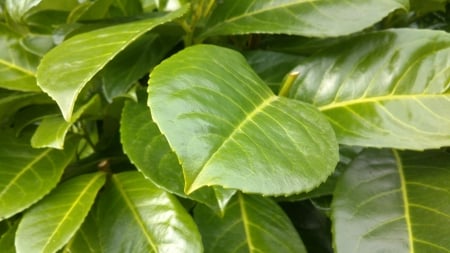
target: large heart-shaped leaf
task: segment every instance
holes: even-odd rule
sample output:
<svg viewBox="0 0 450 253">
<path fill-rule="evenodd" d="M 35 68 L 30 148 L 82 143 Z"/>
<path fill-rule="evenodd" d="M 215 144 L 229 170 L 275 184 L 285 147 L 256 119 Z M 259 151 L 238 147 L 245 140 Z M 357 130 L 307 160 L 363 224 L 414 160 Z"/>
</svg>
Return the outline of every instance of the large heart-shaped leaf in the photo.
<svg viewBox="0 0 450 253">
<path fill-rule="evenodd" d="M 36 83 L 35 70 L 39 61 L 39 57 L 28 52 L 20 46 L 20 35 L 12 31 L 4 25 L 0 23 L 0 88 L 3 88 L 11 90 L 30 91 L 40 91 L 40 90 Z"/>
<path fill-rule="evenodd" d="M 338 158 L 337 146 L 333 131 L 323 116 L 311 105 L 294 100 L 275 96 L 252 70 L 241 55 L 232 50 L 208 45 L 201 45 L 187 48 L 159 65 L 151 74 L 148 101 L 155 121 L 178 156 L 183 168 L 188 193 L 204 186 L 215 185 L 264 194 L 287 194 L 309 190 L 324 181 L 333 170 Z"/>
<path fill-rule="evenodd" d="M 100 29 L 74 36 L 48 52 L 43 58 L 38 68 L 37 77 L 38 85 L 56 101 L 62 112 L 65 119 L 70 120 L 75 102 L 80 92 L 93 77 L 109 62 L 129 45 L 151 29 L 161 24 L 168 22 L 181 16 L 186 12 L 187 6 L 161 17 L 133 22 Z"/>
<path fill-rule="evenodd" d="M 295 98 L 314 104 L 325 113 L 335 130 L 340 143 L 352 145 L 417 149 L 435 148 L 450 145 L 450 103 L 449 87 L 450 83 L 450 35 L 444 32 L 421 30 L 400 29 L 373 33 L 352 37 L 306 60 L 297 70 L 302 73 L 293 86 L 291 95 Z"/>
<path fill-rule="evenodd" d="M 98 192 L 105 182 L 105 174 L 101 172 L 87 174 L 71 179 L 58 186 L 54 191 L 33 207 L 26 213 L 21 221 L 17 230 L 15 245 L 18 253 L 39 252 L 54 252 L 59 249 L 68 242 L 78 229 L 87 215 L 93 203 Z"/>
<path fill-rule="evenodd" d="M 125 172 L 113 175 L 109 184 L 99 199 L 97 214 L 98 226 L 102 251 L 110 253 L 120 252 L 201 252 L 202 248 L 200 236 L 195 224 L 190 216 L 175 197 L 160 189 L 147 180 L 139 172 Z"/>
<path fill-rule="evenodd" d="M 0 220 L 7 218 L 23 210 L 40 199 L 56 186 L 65 168 L 69 163 L 73 157 L 77 142 L 72 141 L 66 145 L 66 149 L 60 151 L 52 149 L 34 149 L 29 146 L 29 138 L 24 137 L 19 139 L 15 137 L 15 133 L 12 131 L 1 130 L 0 143 Z"/>
<path fill-rule="evenodd" d="M 121 119 L 121 140 L 124 151 L 140 171 L 153 182 L 160 187 L 170 192 L 186 198 L 190 198 L 205 204 L 218 211 L 223 210 L 226 205 L 235 192 L 234 190 L 230 190 L 207 188 L 200 189 L 187 196 L 184 191 L 185 181 L 184 183 L 183 171 L 175 153 L 171 150 L 166 138 L 162 135 L 157 126 L 152 120 L 150 111 L 144 103 L 127 102 L 124 108 Z"/>
<path fill-rule="evenodd" d="M 215 35 L 232 34 L 265 33 L 280 33 L 319 37 L 339 36 L 356 32 L 375 24 L 394 10 L 401 9 L 406 11 L 409 7 L 409 1 L 405 0 L 388 0 L 384 1 L 370 0 L 361 0 L 352 2 L 341 0 L 336 1 L 322 0 L 300 0 L 266 1 L 244 0 L 236 1 L 229 0 L 217 2 L 215 9 L 210 18 L 205 31 L 199 36 L 204 37 Z"/>
<path fill-rule="evenodd" d="M 369 150 L 362 153 L 349 167 L 338 181 L 333 199 L 332 214 L 335 245 L 338 253 L 367 252 L 394 252 L 399 253 L 406 252 L 450 252 L 450 241 L 448 236 L 450 232 L 450 159 L 449 154 L 441 151 L 413 152 L 401 152 L 386 150 Z"/>
<path fill-rule="evenodd" d="M 258 252 L 299 253 L 306 251 L 300 238 L 289 219 L 283 211 L 273 200 L 259 196 L 255 196 L 238 194 L 227 207 L 223 217 L 219 217 L 209 209 L 199 205 L 195 210 L 195 218 L 199 227 L 205 246 L 205 252 L 217 253 L 236 252 L 245 252 L 254 253 Z"/>
</svg>

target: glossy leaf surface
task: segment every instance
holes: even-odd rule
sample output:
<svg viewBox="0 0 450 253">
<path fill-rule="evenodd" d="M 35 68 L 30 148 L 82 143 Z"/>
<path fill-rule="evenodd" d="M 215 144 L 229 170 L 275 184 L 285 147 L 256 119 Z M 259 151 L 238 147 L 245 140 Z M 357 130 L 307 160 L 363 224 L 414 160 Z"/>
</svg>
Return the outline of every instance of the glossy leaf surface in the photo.
<svg viewBox="0 0 450 253">
<path fill-rule="evenodd" d="M 37 75 L 38 85 L 56 101 L 62 112 L 65 119 L 70 120 L 75 102 L 80 92 L 93 77 L 109 62 L 125 48 L 144 34 L 153 28 L 161 24 L 168 22 L 181 16 L 187 11 L 186 7 L 158 18 L 144 20 L 113 26 L 88 32 L 74 36 L 53 49 L 44 56 L 38 69 Z"/>
<path fill-rule="evenodd" d="M 113 253 L 118 252 L 190 252 L 194 253 L 202 251 L 201 239 L 195 224 L 192 219 L 175 197 L 160 189 L 147 180 L 138 172 L 125 172 L 111 176 L 110 182 L 100 197 L 97 209 L 100 240 L 104 252 Z"/>
<path fill-rule="evenodd" d="M 247 252 L 251 253 L 262 252 L 297 253 L 306 252 L 302 242 L 290 221 L 283 211 L 275 202 L 270 199 L 259 196 L 254 196 L 238 194 L 226 208 L 224 217 L 220 217 L 207 208 L 199 205 L 195 210 L 195 218 L 200 230 L 205 246 L 205 252 L 217 253 L 236 252 Z"/>
<path fill-rule="evenodd" d="M 415 149 L 435 148 L 450 145 L 450 111 L 449 86 L 450 74 L 448 70 L 450 66 L 450 35 L 442 32 L 421 30 L 399 29 L 351 37 L 313 57 L 298 66 L 297 70 L 301 73 L 291 92 L 292 97 L 314 104 L 325 114 L 334 127 L 339 143 L 353 145 Z"/>
<path fill-rule="evenodd" d="M 14 20 L 18 22 L 22 21 L 23 18 L 26 13 L 32 8 L 37 5 L 42 1 L 40 0 L 5 0 L 5 6 L 8 13 Z"/>
<path fill-rule="evenodd" d="M 388 0 L 384 1 L 368 0 L 363 0 L 351 2 L 341 0 L 337 1 L 323 0 L 299 0 L 265 1 L 246 0 L 236 1 L 229 0 L 218 2 L 215 9 L 210 18 L 205 31 L 200 36 L 205 37 L 214 35 L 260 33 L 291 34 L 318 37 L 327 37 L 344 35 L 360 31 L 374 24 L 382 19 L 394 10 L 401 9 L 406 11 L 409 7 L 409 1 L 403 0 Z"/>
<path fill-rule="evenodd" d="M 56 189 L 28 211 L 24 216 L 19 225 L 16 236 L 16 249 L 18 253 L 39 252 L 54 252 L 66 244 L 79 228 L 94 202 L 97 193 L 104 184 L 106 176 L 101 172 L 86 174 L 73 178 L 59 185 Z"/>
<path fill-rule="evenodd" d="M 56 186 L 65 168 L 69 163 L 73 157 L 76 145 L 76 141 L 68 144 L 65 150 L 61 151 L 50 149 L 34 149 L 29 146 L 29 138 L 24 137 L 19 139 L 15 138 L 15 133 L 12 131 L 1 130 L 0 143 L 0 220 L 7 218 L 23 210 L 40 199 Z"/>
<path fill-rule="evenodd" d="M 332 172 L 337 161 L 337 146 L 333 132 L 328 123 L 316 109 L 308 104 L 293 100 L 275 96 L 271 91 L 250 68 L 243 57 L 234 51 L 216 46 L 201 45 L 188 48 L 162 63 L 152 72 L 149 85 L 149 104 L 155 121 L 179 158 L 182 165 L 188 193 L 204 186 L 215 185 L 251 192 L 276 195 L 287 194 L 309 190 L 323 181 Z M 188 58 L 190 63 L 186 64 Z"/>
<path fill-rule="evenodd" d="M 216 195 L 216 191 L 212 188 L 203 188 L 198 190 L 187 196 L 184 191 L 185 186 L 182 168 L 178 161 L 176 154 L 171 150 L 166 138 L 162 135 L 157 126 L 152 120 L 149 108 L 143 103 L 128 102 L 124 108 L 121 120 L 121 140 L 124 151 L 139 170 L 154 183 L 160 187 L 170 192 L 186 198 L 187 197 L 203 203 L 214 209 L 223 209 L 234 193 L 234 190 L 215 189 L 221 193 Z"/>
<path fill-rule="evenodd" d="M 88 215 L 85 219 L 83 223 L 76 233 L 71 239 L 64 247 L 62 250 L 62 253 L 95 253 L 102 252 L 99 238 L 97 222 L 94 216 L 94 212 L 96 209 L 95 203 L 92 211 L 92 208 Z"/>
<path fill-rule="evenodd" d="M 0 24 L 0 88 L 3 88 L 11 90 L 28 91 L 40 91 L 40 90 L 36 83 L 35 70 L 39 62 L 39 58 L 23 49 L 20 44 L 20 36 L 2 24 Z"/>
<path fill-rule="evenodd" d="M 63 149 L 66 136 L 70 128 L 87 110 L 94 108 L 99 108 L 100 99 L 97 95 L 88 102 L 84 104 L 76 111 L 70 121 L 68 122 L 63 119 L 61 115 L 51 115 L 46 117 L 41 121 L 32 138 L 31 143 L 33 147 L 38 148 L 47 147 L 59 149 Z"/>
<path fill-rule="evenodd" d="M 369 150 L 362 153 L 348 168 L 338 182 L 333 198 L 332 213 L 335 247 L 338 253 L 367 252 L 394 252 L 398 253 L 421 252 L 450 252 L 450 243 L 448 236 L 450 232 L 450 187 L 448 183 L 450 179 L 450 159 L 448 153 L 440 151 L 414 152 L 402 152 L 386 150 Z"/>
</svg>

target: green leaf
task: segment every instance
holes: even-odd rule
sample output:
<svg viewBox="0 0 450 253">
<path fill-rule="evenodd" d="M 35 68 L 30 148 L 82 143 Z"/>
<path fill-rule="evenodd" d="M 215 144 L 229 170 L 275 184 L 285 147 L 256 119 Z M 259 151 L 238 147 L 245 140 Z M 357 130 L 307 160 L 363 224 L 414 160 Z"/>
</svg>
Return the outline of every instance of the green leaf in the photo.
<svg viewBox="0 0 450 253">
<path fill-rule="evenodd" d="M 29 138 L 24 137 L 17 139 L 14 132 L 3 129 L 0 132 L 0 168 L 0 220 L 7 218 L 23 210 L 40 199 L 56 186 L 65 168 L 69 163 L 73 157 L 76 145 L 76 141 L 71 141 L 63 151 L 51 149 L 34 149 L 29 146 Z"/>
<path fill-rule="evenodd" d="M 68 242 L 78 229 L 87 215 L 93 203 L 98 192 L 105 182 L 105 174 L 98 171 L 97 173 L 87 174 L 68 180 L 57 187 L 54 191 L 33 207 L 25 214 L 19 225 L 16 235 L 16 249 L 18 253 L 39 252 L 54 252 L 59 249 Z"/>
<path fill-rule="evenodd" d="M 217 211 L 222 211 L 235 191 L 220 189 L 215 189 L 208 187 L 202 188 L 187 196 L 184 191 L 184 180 L 182 168 L 178 161 L 176 154 L 171 150 L 166 138 L 162 135 L 157 126 L 152 120 L 150 110 L 145 104 L 141 103 L 127 102 L 124 108 L 121 119 L 121 140 L 124 151 L 139 170 L 155 184 L 159 187 L 185 198 L 190 198 L 205 204 Z"/>
<path fill-rule="evenodd" d="M 283 253 L 288 252 L 297 253 L 306 252 L 302 242 L 289 219 L 283 211 L 273 200 L 259 196 L 253 195 L 238 194 L 226 208 L 224 217 L 219 217 L 209 209 L 199 205 L 195 210 L 194 214 L 201 233 L 205 247 L 205 252 L 223 253 L 228 252 L 247 252 L 251 253 L 262 252 L 272 252 Z"/>
<path fill-rule="evenodd" d="M 325 180 L 333 171 L 338 159 L 338 149 L 332 129 L 323 116 L 311 105 L 294 100 L 275 96 L 268 87 L 250 68 L 243 57 L 233 50 L 207 45 L 199 45 L 185 49 L 156 67 L 152 73 L 149 84 L 149 97 L 148 102 L 154 120 L 179 158 L 183 168 L 187 194 L 204 186 L 216 185 L 251 192 L 274 195 L 288 194 L 310 190 Z"/>
<path fill-rule="evenodd" d="M 419 15 L 423 15 L 430 12 L 437 11 L 445 11 L 448 0 L 430 0 L 426 1 L 420 0 L 411 0 L 411 10 L 416 11 Z"/>
<path fill-rule="evenodd" d="M 311 103 L 325 113 L 335 130 L 339 142 L 343 144 L 379 147 L 389 147 L 405 149 L 427 149 L 450 145 L 450 110 L 446 110 L 450 105 L 449 92 L 450 68 L 450 34 L 442 32 L 423 30 L 397 29 L 371 33 L 348 38 L 317 55 L 311 57 L 297 68 L 301 74 L 293 86 L 291 97 Z"/>
<path fill-rule="evenodd" d="M 103 84 L 104 93 L 108 101 L 112 101 L 115 97 L 124 95 L 131 88 L 133 84 L 141 78 L 160 62 L 168 52 L 179 40 L 179 38 L 164 37 L 157 34 L 146 34 L 130 45 L 109 63 L 100 73 L 101 79 Z"/>
<path fill-rule="evenodd" d="M 39 61 L 39 57 L 28 52 L 21 47 L 20 42 L 20 36 L 11 30 L 3 24 L 0 23 L 0 74 L 0 88 L 3 88 L 11 90 L 26 91 L 40 91 L 40 90 L 36 83 L 35 74 L 35 70 Z"/>
<path fill-rule="evenodd" d="M 66 244 L 62 250 L 62 253 L 96 253 L 101 252 L 100 238 L 99 238 L 97 222 L 94 216 L 95 207 L 95 203 L 94 206 L 84 221 L 80 228 L 67 244 Z"/>
<path fill-rule="evenodd" d="M 298 56 L 284 53 L 274 52 L 268 51 L 259 50 L 255 51 L 246 52 L 245 56 L 249 64 L 254 70 L 269 87 L 277 94 L 283 80 L 287 73 L 295 67 L 301 62 L 302 58 Z"/>
<path fill-rule="evenodd" d="M 1 234 L 0 239 L 0 248 L 2 253 L 16 253 L 14 245 L 15 235 L 17 228 L 18 224 L 17 220 L 12 226 L 10 226 L 8 230 L 3 234 Z"/>
<path fill-rule="evenodd" d="M 382 1 L 372 0 L 346 1 L 310 0 L 261 1 L 249 0 L 243 0 L 239 1 L 221 1 L 216 4 L 216 7 L 211 16 L 205 30 L 200 35 L 201 38 L 215 35 L 238 34 L 261 33 L 269 33 L 299 35 L 317 37 L 325 37 L 345 35 L 357 32 L 371 26 L 379 21 L 395 10 L 400 9 L 406 11 L 409 7 L 409 1 L 405 0 L 390 0 Z"/>
<path fill-rule="evenodd" d="M 448 236 L 450 232 L 450 187 L 448 183 L 450 179 L 450 154 L 439 151 L 415 152 L 403 152 L 384 150 L 369 150 L 362 153 L 347 169 L 338 182 L 333 199 L 332 210 L 333 226 L 335 247 L 338 253 L 370 252 L 450 252 L 450 243 Z"/>
<path fill-rule="evenodd" d="M 40 123 L 33 136 L 31 140 L 31 145 L 35 148 L 40 148 L 47 147 L 59 149 L 63 149 L 67 133 L 74 123 L 88 110 L 95 110 L 100 111 L 100 100 L 99 96 L 94 96 L 88 103 L 84 104 L 78 109 L 69 122 L 65 121 L 63 117 L 59 115 L 50 115 L 44 118 Z"/>
<path fill-rule="evenodd" d="M 110 182 L 100 196 L 98 205 L 97 216 L 99 232 L 103 252 L 113 253 L 118 252 L 202 252 L 201 239 L 195 224 L 190 216 L 175 197 L 160 189 L 147 180 L 139 172 L 124 172 L 112 176 Z"/>
<path fill-rule="evenodd" d="M 70 120 L 75 102 L 80 92 L 93 77 L 109 62 L 129 45 L 151 29 L 159 25 L 173 20 L 181 16 L 186 12 L 188 7 L 186 5 L 184 8 L 161 17 L 133 22 L 109 27 L 77 35 L 69 39 L 53 49 L 44 56 L 38 68 L 37 77 L 38 85 L 56 101 L 60 108 L 66 120 Z"/>
<path fill-rule="evenodd" d="M 5 0 L 5 6 L 11 18 L 18 22 L 22 21 L 24 16 L 29 10 L 37 5 L 42 1 L 40 0 Z"/>
<path fill-rule="evenodd" d="M 42 93 L 27 93 L 0 89 L 0 124 L 3 124 L 10 120 L 10 117 L 14 115 L 18 110 L 29 105 L 34 104 L 38 105 L 42 104 L 51 103 L 52 101 L 49 97 Z"/>
</svg>

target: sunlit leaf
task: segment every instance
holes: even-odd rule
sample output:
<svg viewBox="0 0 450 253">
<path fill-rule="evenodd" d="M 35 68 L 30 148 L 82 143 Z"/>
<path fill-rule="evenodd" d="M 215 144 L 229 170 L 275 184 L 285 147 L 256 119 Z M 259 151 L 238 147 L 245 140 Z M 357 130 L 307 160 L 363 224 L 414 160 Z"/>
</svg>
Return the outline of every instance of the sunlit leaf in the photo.
<svg viewBox="0 0 450 253">
<path fill-rule="evenodd" d="M 42 1 L 40 0 L 5 0 L 5 6 L 7 10 L 9 15 L 16 21 L 18 22 L 22 21 L 24 16 L 29 10 L 37 5 Z"/>
<path fill-rule="evenodd" d="M 287 194 L 309 190 L 321 183 L 334 170 L 338 157 L 337 146 L 333 132 L 327 121 L 313 106 L 294 100 L 276 96 L 271 91 L 251 69 L 244 58 L 235 51 L 215 46 L 201 45 L 185 49 L 156 67 L 152 73 L 149 84 L 149 104 L 154 120 L 177 155 L 183 167 L 186 189 L 188 193 L 204 186 L 216 185 L 251 192 L 276 195 Z"/>
<path fill-rule="evenodd" d="M 138 103 L 130 102 L 125 105 L 121 120 L 121 140 L 124 151 L 140 171 L 153 182 L 160 187 L 170 192 L 186 198 L 190 198 L 203 203 L 214 209 L 223 209 L 234 193 L 234 191 L 219 189 L 222 193 L 217 195 L 213 188 L 203 188 L 198 190 L 187 196 L 184 191 L 184 181 L 183 172 L 176 155 L 170 148 L 165 138 L 160 132 L 156 125 L 152 120 L 149 108 L 143 103 Z"/>
<path fill-rule="evenodd" d="M 160 189 L 147 180 L 139 172 L 124 172 L 112 176 L 110 182 L 100 197 L 97 216 L 100 239 L 103 252 L 113 253 L 132 252 L 201 252 L 202 248 L 200 236 L 195 224 L 190 216 L 175 197 Z"/>
<path fill-rule="evenodd" d="M 19 139 L 15 138 L 15 133 L 11 131 L 1 130 L 0 143 L 0 220 L 7 218 L 23 210 L 40 199 L 56 186 L 65 168 L 73 157 L 76 145 L 75 139 L 69 143 L 63 151 L 51 149 L 34 149 L 29 146 L 29 138 L 23 137 Z"/>
<path fill-rule="evenodd" d="M 21 47 L 20 42 L 20 36 L 11 30 L 3 24 L 0 23 L 0 88 L 3 88 L 11 90 L 28 91 L 40 91 L 40 90 L 36 83 L 35 75 L 35 71 L 39 61 L 39 57 L 26 51 L 26 50 Z"/>
<path fill-rule="evenodd" d="M 95 205 L 92 210 L 85 219 L 83 223 L 76 233 L 71 239 L 64 247 L 62 250 L 62 253 L 95 253 L 102 252 L 100 242 L 98 231 L 97 222 L 94 217 Z"/>
<path fill-rule="evenodd" d="M 394 252 L 398 253 L 423 252 L 450 252 L 450 242 L 447 237 L 450 233 L 450 170 L 450 154 L 439 151 L 417 152 L 402 152 L 386 150 L 369 150 L 362 153 L 347 169 L 338 182 L 333 199 L 332 213 L 335 248 L 337 252 L 351 253 L 355 252 Z"/>
<path fill-rule="evenodd" d="M 232 34 L 265 33 L 290 34 L 319 37 L 326 37 L 343 35 L 357 32 L 374 24 L 382 19 L 392 11 L 400 9 L 406 11 L 409 7 L 409 1 L 405 0 L 388 0 L 384 1 L 370 0 L 349 1 L 309 0 L 258 1 L 252 0 L 242 0 L 238 1 L 227 0 L 223 1 L 218 1 L 204 32 L 199 36 L 204 37 L 215 35 Z"/>
<path fill-rule="evenodd" d="M 53 49 L 44 56 L 38 68 L 37 77 L 39 86 L 55 100 L 59 106 L 66 120 L 70 120 L 75 102 L 80 92 L 93 77 L 109 62 L 129 45 L 151 29 L 161 24 L 168 22 L 181 16 L 186 12 L 187 6 L 184 8 L 161 17 L 149 19 L 113 26 L 84 33 L 72 37 Z"/>
<path fill-rule="evenodd" d="M 251 253 L 262 252 L 272 252 L 283 253 L 288 252 L 297 253 L 306 252 L 302 242 L 287 216 L 279 206 L 272 200 L 259 196 L 249 196 L 242 194 L 238 194 L 226 208 L 224 217 L 220 217 L 207 208 L 199 206 L 195 209 L 195 218 L 200 230 L 205 246 L 205 252 L 217 253 L 236 252 L 247 252 Z"/>
<path fill-rule="evenodd" d="M 291 92 L 292 97 L 314 104 L 325 114 L 334 127 L 339 143 L 353 145 L 415 149 L 435 148 L 450 145 L 450 103 L 449 87 L 450 83 L 450 34 L 442 32 L 424 30 L 398 29 L 366 34 L 349 38 L 317 55 L 310 57 L 296 69 L 301 73 Z"/>
<path fill-rule="evenodd" d="M 68 180 L 60 185 L 41 201 L 26 212 L 19 225 L 16 235 L 16 249 L 18 253 L 39 252 L 54 252 L 66 244 L 79 228 L 94 202 L 97 193 L 104 183 L 106 178 L 104 173 L 99 172 L 97 173 L 87 174 Z"/>
</svg>

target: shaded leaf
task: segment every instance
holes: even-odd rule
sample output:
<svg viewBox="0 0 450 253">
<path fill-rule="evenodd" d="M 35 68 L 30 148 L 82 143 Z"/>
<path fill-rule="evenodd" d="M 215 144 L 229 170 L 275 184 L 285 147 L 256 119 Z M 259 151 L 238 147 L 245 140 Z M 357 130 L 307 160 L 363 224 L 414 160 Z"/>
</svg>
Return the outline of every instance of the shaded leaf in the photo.
<svg viewBox="0 0 450 253">
<path fill-rule="evenodd" d="M 426 13 L 434 11 L 445 11 L 446 4 L 448 3 L 448 0 L 430 0 L 426 1 L 418 0 L 411 0 L 411 10 L 415 11 L 416 12 L 420 15 L 426 14 Z"/>
<path fill-rule="evenodd" d="M 231 190 L 217 189 L 218 193 L 212 188 L 208 187 L 199 189 L 188 196 L 184 191 L 184 179 L 183 172 L 176 155 L 171 149 L 166 139 L 160 132 L 157 126 L 152 120 L 150 110 L 145 104 L 141 103 L 128 102 L 124 107 L 121 120 L 121 140 L 124 151 L 139 170 L 154 183 L 158 186 L 170 192 L 185 198 L 190 198 L 205 204 L 216 211 L 223 210 L 235 191 Z"/>
<path fill-rule="evenodd" d="M 200 236 L 192 219 L 175 197 L 160 189 L 147 180 L 139 172 L 125 172 L 113 175 L 104 192 L 100 195 L 97 213 L 99 233 L 103 252 L 113 253 L 120 252 L 201 252 L 202 248 Z"/>
<path fill-rule="evenodd" d="M 97 222 L 95 219 L 94 215 L 95 207 L 95 203 L 92 211 L 92 208 L 90 212 L 87 216 L 80 228 L 67 244 L 66 244 L 62 250 L 63 253 L 95 253 L 102 252 L 100 242 L 98 231 Z"/>
<path fill-rule="evenodd" d="M 29 146 L 29 138 L 24 137 L 17 139 L 14 132 L 3 129 L 1 132 L 0 146 L 0 220 L 7 218 L 23 210 L 40 199 L 56 186 L 65 168 L 69 163 L 73 157 L 77 141 L 72 140 L 63 151 L 51 149 L 34 149 Z"/>
<path fill-rule="evenodd" d="M 186 185 L 185 191 L 189 193 L 204 186 L 216 185 L 251 192 L 275 195 L 288 194 L 310 190 L 325 180 L 334 169 L 338 158 L 337 146 L 333 132 L 327 121 L 313 106 L 294 100 L 275 96 L 247 64 L 245 59 L 235 51 L 210 45 L 199 45 L 185 49 L 156 67 L 150 77 L 148 102 L 154 120 L 179 158 L 183 168 Z M 191 60 L 186 65 L 186 59 Z"/>
<path fill-rule="evenodd" d="M 354 145 L 411 149 L 427 149 L 450 145 L 450 110 L 446 110 L 450 105 L 449 93 L 450 77 L 450 35 L 442 32 L 423 30 L 397 29 L 371 33 L 349 38 L 317 55 L 311 57 L 297 68 L 301 74 L 293 86 L 291 97 L 314 104 L 325 114 L 334 127 L 339 143 Z"/>
<path fill-rule="evenodd" d="M 11 30 L 3 24 L 0 23 L 0 74 L 0 88 L 3 88 L 11 90 L 26 91 L 40 91 L 40 90 L 36 83 L 35 74 L 35 70 L 39 62 L 39 57 L 24 50 L 20 44 L 20 36 Z"/>
<path fill-rule="evenodd" d="M 17 231 L 18 221 L 14 222 L 4 234 L 1 234 L 0 239 L 0 248 L 2 253 L 16 253 L 14 244 L 16 229 Z"/>
<path fill-rule="evenodd" d="M 205 247 L 205 252 L 212 252 L 216 253 L 229 252 L 277 252 L 282 253 L 287 252 L 298 253 L 306 251 L 301 240 L 294 228 L 289 219 L 280 207 L 273 200 L 260 196 L 252 195 L 237 194 L 226 208 L 224 217 L 219 217 L 209 209 L 202 206 L 197 207 L 194 214 L 201 233 Z"/>
<path fill-rule="evenodd" d="M 347 1 L 309 0 L 262 1 L 248 0 L 234 1 L 226 0 L 217 2 L 216 7 L 210 18 L 205 30 L 199 37 L 205 37 L 214 35 L 235 34 L 263 33 L 291 34 L 318 37 L 325 37 L 345 35 L 359 31 L 371 26 L 382 19 L 394 10 L 400 9 L 406 11 L 409 7 L 409 1 L 405 0 L 389 0 L 380 2 L 375 0 L 363 0 L 351 2 Z"/>
<path fill-rule="evenodd" d="M 117 55 L 134 41 L 153 28 L 161 24 L 168 22 L 181 16 L 187 11 L 187 5 L 184 8 L 161 17 L 133 22 L 109 27 L 77 35 L 67 40 L 47 53 L 43 58 L 37 72 L 38 85 L 56 101 L 62 112 L 65 119 L 70 120 L 75 102 L 80 92 L 93 77 L 109 62 Z"/>
<path fill-rule="evenodd" d="M 67 123 L 61 115 L 50 115 L 44 118 L 40 123 L 33 136 L 32 135 L 31 143 L 34 148 L 38 148 L 49 147 L 59 149 L 63 149 L 67 133 L 72 125 L 88 110 L 95 110 L 100 111 L 100 100 L 99 96 L 95 96 L 88 102 L 82 105 L 74 114 L 72 118 Z"/>
<path fill-rule="evenodd" d="M 363 152 L 347 169 L 338 182 L 333 199 L 332 212 L 335 249 L 339 252 L 351 253 L 356 252 L 394 252 L 398 253 L 407 252 L 450 252 L 450 243 L 448 236 L 450 232 L 450 187 L 448 183 L 450 179 L 450 158 L 448 154 L 440 151 L 414 152 L 403 152 L 384 150 L 369 150 Z"/>
<path fill-rule="evenodd" d="M 98 173 L 87 174 L 73 178 L 61 184 L 50 194 L 28 211 L 25 214 L 19 225 L 16 236 L 16 248 L 18 253 L 39 252 L 54 252 L 66 244 L 79 228 L 90 209 L 100 188 L 102 187 L 105 181 L 105 174 L 98 171 Z"/>
</svg>

